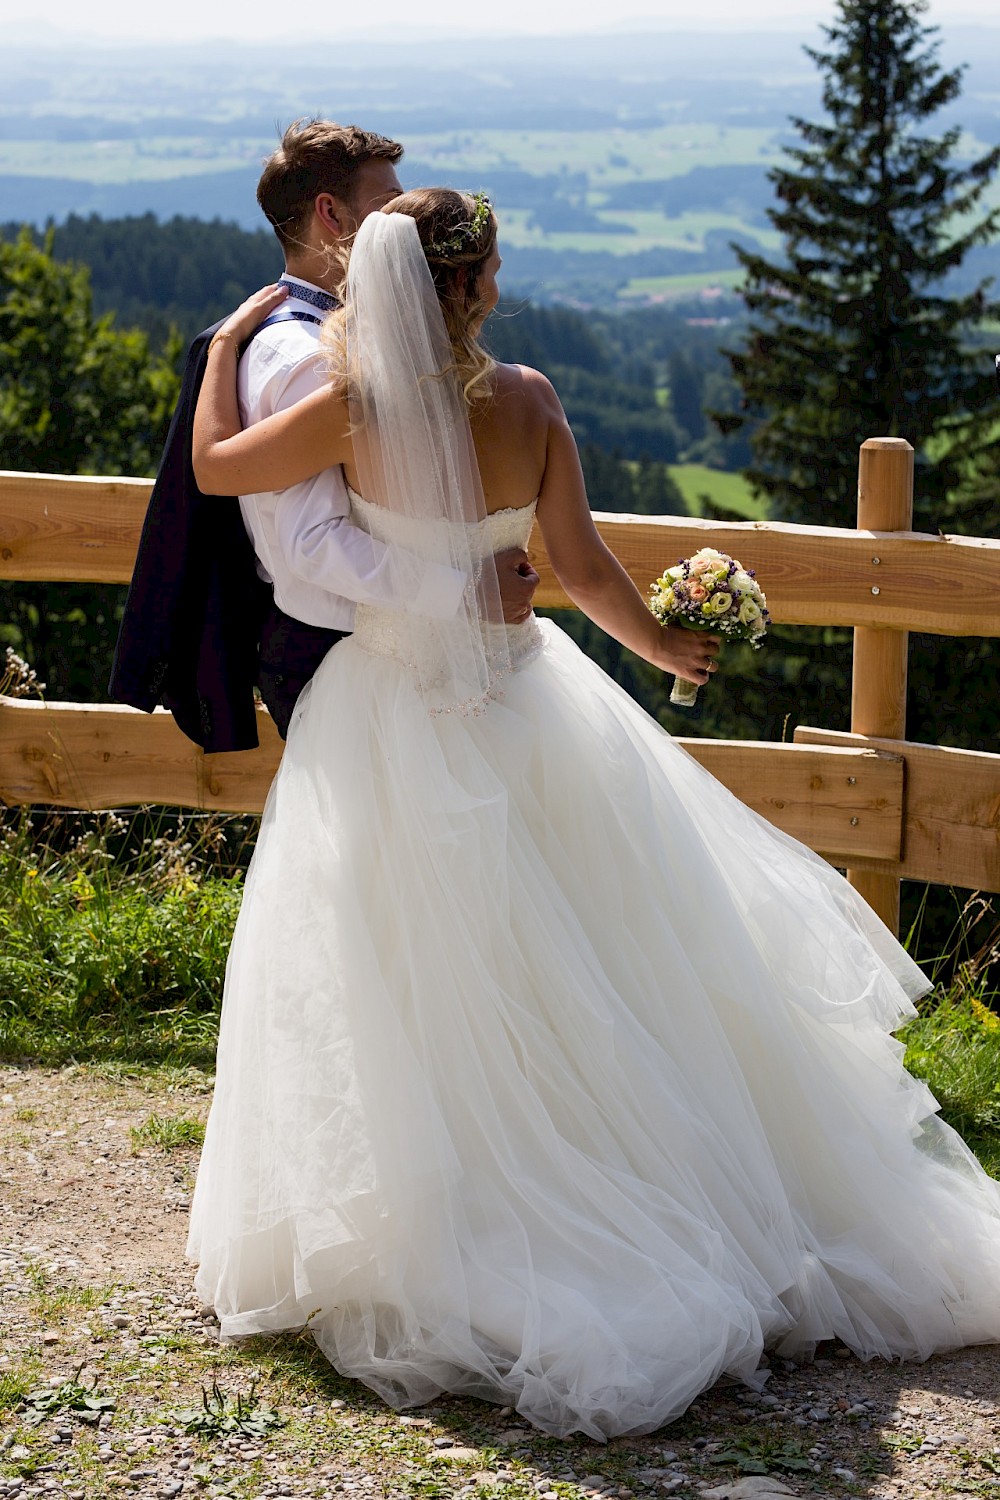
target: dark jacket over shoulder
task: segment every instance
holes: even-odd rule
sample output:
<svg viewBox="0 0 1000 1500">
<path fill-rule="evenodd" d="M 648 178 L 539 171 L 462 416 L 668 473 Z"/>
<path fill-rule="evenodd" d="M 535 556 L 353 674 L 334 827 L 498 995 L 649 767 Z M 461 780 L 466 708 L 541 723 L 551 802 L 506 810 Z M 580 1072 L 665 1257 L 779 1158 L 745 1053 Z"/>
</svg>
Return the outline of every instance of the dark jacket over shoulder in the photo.
<svg viewBox="0 0 1000 1500">
<path fill-rule="evenodd" d="M 254 693 L 261 622 L 271 599 L 271 587 L 259 578 L 237 497 L 205 496 L 197 487 L 192 466 L 192 432 L 195 407 L 215 326 L 198 335 L 189 351 L 180 394 L 149 504 L 116 649 L 109 690 L 112 698 L 149 712 L 162 702 L 186 735 L 210 752 L 249 749 L 258 745 Z"/>
</svg>

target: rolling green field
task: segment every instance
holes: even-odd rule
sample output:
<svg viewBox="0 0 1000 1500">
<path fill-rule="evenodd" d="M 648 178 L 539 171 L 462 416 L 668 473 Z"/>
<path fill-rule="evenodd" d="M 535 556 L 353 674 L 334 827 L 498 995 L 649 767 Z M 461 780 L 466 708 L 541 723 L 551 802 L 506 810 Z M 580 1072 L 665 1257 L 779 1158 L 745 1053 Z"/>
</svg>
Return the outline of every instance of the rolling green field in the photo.
<svg viewBox="0 0 1000 1500">
<path fill-rule="evenodd" d="M 0 174 L 77 179 L 96 184 L 122 184 L 134 181 L 160 180 L 242 169 L 259 162 L 263 154 L 273 148 L 273 140 L 258 139 L 220 140 L 192 137 L 153 137 L 142 140 L 84 140 L 68 141 L 36 140 L 0 140 Z"/>
<path fill-rule="evenodd" d="M 739 268 L 712 272 L 701 272 L 659 277 L 632 278 L 620 293 L 620 298 L 626 301 L 653 302 L 667 301 L 676 298 L 687 298 L 701 293 L 703 296 L 714 288 L 732 290 L 739 287 L 744 276 Z"/>
<path fill-rule="evenodd" d="M 727 214 L 710 212 L 686 213 L 673 217 L 651 212 L 603 211 L 596 206 L 597 217 L 610 225 L 623 224 L 633 233 L 550 232 L 533 225 L 529 210 L 506 210 L 499 204 L 502 236 L 510 246 L 590 253 L 601 252 L 622 255 L 658 248 L 697 251 L 704 249 L 706 233 L 720 230 L 731 236 L 750 233 L 771 250 L 779 246 L 779 236 Z M 636 278 L 636 286 L 657 282 L 665 278 Z M 696 277 L 696 285 L 704 285 L 706 278 L 704 274 Z"/>
<path fill-rule="evenodd" d="M 474 189 L 485 185 L 496 197 L 504 246 L 513 252 L 545 252 L 548 259 L 521 262 L 524 282 L 556 289 L 560 276 L 558 256 L 576 256 L 567 281 L 576 288 L 588 275 L 578 257 L 595 256 L 597 283 L 588 283 L 588 294 L 613 305 L 625 280 L 629 302 L 695 294 L 705 286 L 735 284 L 728 239 L 751 236 L 771 250 L 778 242 L 760 216 L 721 195 L 717 207 L 696 199 L 686 206 L 686 185 L 664 210 L 655 193 L 617 205 L 612 195 L 631 186 L 683 178 L 700 169 L 748 167 L 756 173 L 778 159 L 777 129 L 688 122 L 647 128 L 490 130 L 402 133 L 407 151 L 401 170 L 404 182 L 443 182 Z M 274 136 L 234 123 L 192 134 L 170 133 L 162 118 L 150 122 L 150 133 L 122 137 L 109 115 L 106 139 L 29 138 L 0 134 L 1 221 L 95 213 L 108 217 L 152 211 L 165 218 L 176 212 L 236 217 L 249 228 L 257 222 L 252 193 L 252 171 L 274 144 Z M 645 265 L 633 264 L 617 275 L 606 259 L 641 256 L 666 251 L 673 260 L 647 268 L 662 274 L 644 278 Z M 96 134 L 93 121 L 83 135 Z"/>
<path fill-rule="evenodd" d="M 691 514 L 700 516 L 705 512 L 700 498 L 706 494 L 716 504 L 738 514 L 748 520 L 763 520 L 767 518 L 766 501 L 755 497 L 741 475 L 712 469 L 700 464 L 669 465 L 669 474 L 677 485 Z"/>
<path fill-rule="evenodd" d="M 536 303 L 620 309 L 739 285 L 733 239 L 773 257 L 781 248 L 766 214 L 773 200 L 767 171 L 781 163 L 797 119 L 819 119 L 822 109 L 820 74 L 808 49 L 816 37 L 799 23 L 763 34 L 751 21 L 732 33 L 646 25 L 559 36 L 475 38 L 424 33 L 326 36 L 304 51 L 283 36 L 232 45 L 220 37 L 198 43 L 97 45 L 80 36 L 40 48 L 13 38 L 0 56 L 0 224 L 63 224 L 70 216 L 115 221 L 151 214 L 164 224 L 183 217 L 260 228 L 252 187 L 257 167 L 292 120 L 314 116 L 356 122 L 400 139 L 407 150 L 399 172 L 406 186 L 437 183 L 489 191 L 499 209 L 509 285 Z M 956 160 L 972 160 L 1000 137 L 1000 70 L 984 29 L 968 36 L 961 123 L 956 132 Z M 1000 208 L 1000 178 L 987 189 L 988 205 Z"/>
<path fill-rule="evenodd" d="M 415 159 L 434 162 L 446 170 L 468 171 L 491 166 L 543 175 L 555 172 L 584 172 L 595 190 L 606 189 L 639 179 L 644 180 L 676 176 L 699 166 L 714 166 L 777 160 L 776 130 L 707 124 L 666 125 L 649 129 L 619 129 L 592 131 L 527 130 L 523 131 L 482 131 L 406 136 L 407 153 Z"/>
<path fill-rule="evenodd" d="M 593 132 L 531 131 L 478 131 L 407 135 L 404 142 L 409 159 L 433 166 L 446 178 L 473 178 L 489 168 L 539 175 L 585 173 L 597 204 L 603 191 L 634 181 L 674 177 L 698 167 L 772 162 L 777 159 L 776 131 L 707 125 Z M 0 140 L 0 173 L 76 177 L 95 182 L 119 182 L 156 176 L 187 175 L 242 167 L 273 148 L 274 136 L 176 136 L 155 134 L 139 139 L 77 140 Z"/>
</svg>

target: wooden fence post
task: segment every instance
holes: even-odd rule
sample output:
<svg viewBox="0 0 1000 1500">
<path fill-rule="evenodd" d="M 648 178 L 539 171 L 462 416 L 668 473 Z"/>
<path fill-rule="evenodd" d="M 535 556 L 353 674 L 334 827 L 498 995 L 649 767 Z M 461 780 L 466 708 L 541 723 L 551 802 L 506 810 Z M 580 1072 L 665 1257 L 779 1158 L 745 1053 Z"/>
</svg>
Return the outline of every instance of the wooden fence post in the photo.
<svg viewBox="0 0 1000 1500">
<path fill-rule="evenodd" d="M 864 626 L 854 629 L 851 733 L 901 740 L 905 739 L 908 633 L 902 630 Z M 908 531 L 912 529 L 914 452 L 908 441 L 896 438 L 870 438 L 862 444 L 859 455 L 857 528 L 870 531 Z M 895 875 L 848 869 L 848 879 L 893 932 L 899 932 L 900 881 Z M 880 559 L 876 544 L 872 552 L 872 595 L 880 594 Z"/>
</svg>

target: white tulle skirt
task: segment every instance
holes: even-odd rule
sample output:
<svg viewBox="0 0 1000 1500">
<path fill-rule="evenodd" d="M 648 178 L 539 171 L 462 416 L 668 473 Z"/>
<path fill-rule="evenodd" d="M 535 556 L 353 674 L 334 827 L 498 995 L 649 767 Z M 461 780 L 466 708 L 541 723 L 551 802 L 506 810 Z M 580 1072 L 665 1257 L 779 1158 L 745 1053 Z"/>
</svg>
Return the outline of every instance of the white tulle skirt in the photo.
<svg viewBox="0 0 1000 1500">
<path fill-rule="evenodd" d="M 903 1066 L 891 1034 L 927 982 L 867 907 L 823 861 L 755 816 L 700 767 L 550 623 L 543 648 L 482 717 L 428 716 L 403 667 L 347 641 L 333 650 L 301 701 L 263 822 L 231 953 L 221 1027 L 217 1083 L 193 1205 L 189 1245 L 201 1297 L 218 1311 L 224 1337 L 309 1325 L 329 1360 L 400 1408 L 452 1391 L 508 1403 L 548 1433 L 602 1436 L 655 1430 L 725 1372 L 753 1384 L 764 1347 L 797 1355 L 836 1335 L 859 1354 L 921 1358 L 936 1350 L 1000 1337 L 1000 1194 Z"/>
</svg>

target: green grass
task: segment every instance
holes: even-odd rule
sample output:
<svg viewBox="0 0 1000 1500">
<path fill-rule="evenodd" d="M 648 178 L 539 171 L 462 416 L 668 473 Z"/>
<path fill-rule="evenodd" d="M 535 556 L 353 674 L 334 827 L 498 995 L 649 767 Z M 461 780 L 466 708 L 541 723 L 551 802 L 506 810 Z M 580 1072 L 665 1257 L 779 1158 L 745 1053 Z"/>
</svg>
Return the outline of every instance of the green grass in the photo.
<svg viewBox="0 0 1000 1500">
<path fill-rule="evenodd" d="M 768 227 L 749 222 L 719 210 L 713 211 L 691 210 L 675 215 L 666 215 L 661 212 L 607 208 L 597 206 L 596 211 L 600 218 L 629 225 L 634 231 L 633 235 L 621 237 L 621 243 L 638 250 L 651 245 L 703 251 L 705 236 L 711 231 L 721 230 L 732 236 L 747 235 L 755 237 L 767 250 L 777 250 L 781 244 L 781 237 Z"/>
<path fill-rule="evenodd" d="M 187 1115 L 160 1115 L 153 1112 L 141 1125 L 130 1128 L 130 1138 L 133 1155 L 148 1147 L 156 1147 L 166 1152 L 199 1147 L 203 1144 L 205 1131 L 204 1123 L 196 1117 Z"/>
<path fill-rule="evenodd" d="M 700 516 L 705 513 L 701 498 L 706 496 L 716 505 L 750 520 L 766 519 L 767 512 L 766 501 L 754 495 L 749 486 L 740 474 L 715 470 L 701 464 L 680 464 L 669 466 L 669 474 L 677 485 L 691 514 Z"/>
<path fill-rule="evenodd" d="M 960 1133 L 989 1173 L 1000 1179 L 1000 1016 L 981 999 L 974 988 L 966 990 L 959 985 L 943 993 L 935 992 L 921 1004 L 918 1017 L 899 1034 L 906 1046 L 905 1065 L 910 1072 L 925 1081 L 940 1104 L 942 1117 Z"/>
<path fill-rule="evenodd" d="M 43 1369 L 41 1357 L 33 1354 L 22 1359 L 0 1371 L 0 1416 L 5 1416 L 17 1410 L 21 1406 L 29 1392 L 36 1388 Z"/>
<path fill-rule="evenodd" d="M 241 877 L 208 872 L 213 835 L 206 825 L 200 834 L 201 848 L 183 823 L 166 835 L 153 832 L 125 859 L 113 859 L 110 846 L 123 837 L 116 821 L 80 818 L 76 836 L 67 835 L 65 823 L 39 833 L 29 813 L 8 813 L 0 832 L 0 1056 L 54 1063 L 95 1059 L 208 1066 L 214 1053 L 225 964 L 242 890 Z"/>
<path fill-rule="evenodd" d="M 90 1311 L 105 1304 L 116 1289 L 114 1284 L 93 1285 L 70 1282 L 52 1286 L 36 1287 L 31 1296 L 31 1307 L 36 1316 L 45 1323 L 56 1322 L 72 1313 Z"/>
<path fill-rule="evenodd" d="M 407 157 L 433 167 L 437 179 L 475 186 L 478 175 L 494 166 L 547 176 L 562 170 L 586 173 L 597 193 L 636 180 L 673 177 L 697 167 L 769 161 L 776 155 L 778 131 L 770 128 L 727 127 L 705 122 L 625 131 L 610 138 L 606 131 L 494 130 L 450 131 L 406 136 Z M 178 177 L 245 168 L 274 147 L 271 137 L 234 133 L 228 136 L 146 135 L 140 140 L 10 140 L 0 142 L 0 171 L 16 175 L 61 176 L 106 183 Z"/>
<path fill-rule="evenodd" d="M 919 1003 L 917 1017 L 898 1033 L 905 1046 L 905 1065 L 912 1074 L 926 1082 L 940 1105 L 942 1118 L 961 1134 L 989 1173 L 1000 1179 L 1000 992 L 993 987 L 1000 950 L 1000 917 L 992 901 L 975 892 L 960 908 L 945 952 L 923 963 L 932 980 L 946 964 L 952 976 L 947 983 L 939 985 Z"/>
<path fill-rule="evenodd" d="M 81 1283 L 71 1279 L 57 1279 L 50 1268 L 38 1257 L 28 1257 L 23 1263 L 23 1270 L 30 1286 L 29 1305 L 33 1314 L 45 1324 L 63 1319 L 70 1313 L 90 1311 L 105 1304 L 117 1290 L 117 1284 Z"/>
</svg>

